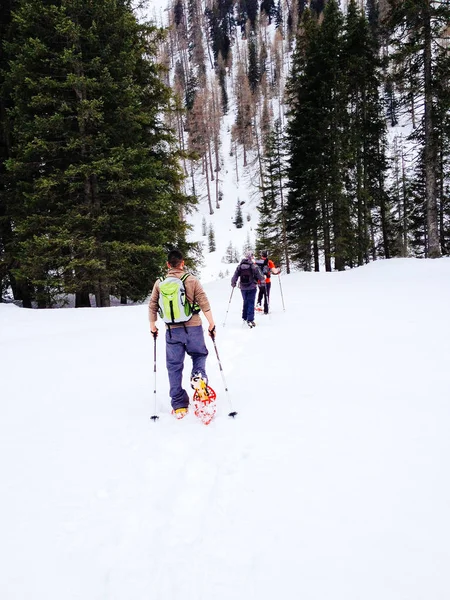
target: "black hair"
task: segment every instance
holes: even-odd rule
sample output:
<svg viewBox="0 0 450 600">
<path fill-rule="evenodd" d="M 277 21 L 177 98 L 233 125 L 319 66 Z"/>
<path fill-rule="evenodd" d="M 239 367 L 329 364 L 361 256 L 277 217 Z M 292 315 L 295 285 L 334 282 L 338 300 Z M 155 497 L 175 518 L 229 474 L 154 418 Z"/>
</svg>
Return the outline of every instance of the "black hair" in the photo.
<svg viewBox="0 0 450 600">
<path fill-rule="evenodd" d="M 179 250 L 175 249 L 169 252 L 167 261 L 169 265 L 173 268 L 175 268 L 179 267 L 181 263 L 184 259 L 182 254 Z"/>
</svg>

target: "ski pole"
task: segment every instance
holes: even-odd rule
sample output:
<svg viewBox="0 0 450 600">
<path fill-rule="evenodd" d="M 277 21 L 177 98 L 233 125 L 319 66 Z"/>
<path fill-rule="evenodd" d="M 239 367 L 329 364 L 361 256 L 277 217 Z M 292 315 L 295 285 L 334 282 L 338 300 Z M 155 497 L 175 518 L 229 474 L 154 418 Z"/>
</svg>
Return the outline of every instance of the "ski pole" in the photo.
<svg viewBox="0 0 450 600">
<path fill-rule="evenodd" d="M 149 418 L 155 422 L 159 419 L 159 417 L 156 413 L 156 346 L 157 332 L 152 332 L 152 333 L 154 340 L 154 414 Z"/>
<path fill-rule="evenodd" d="M 225 317 L 223 324 L 223 327 L 225 327 L 225 325 L 228 313 L 231 303 L 232 298 L 234 291 L 234 289 L 236 288 L 232 287 L 232 290 L 229 301 L 228 306 Z"/>
<path fill-rule="evenodd" d="M 221 363 L 218 352 L 215 339 L 215 335 L 212 335 L 211 338 L 212 339 L 217 358 L 222 378 L 229 403 L 231 411 L 228 415 L 229 417 L 233 417 L 233 418 L 238 414 L 235 410 L 234 412 L 233 409 L 227 385 L 225 379 L 222 366 Z"/>
<path fill-rule="evenodd" d="M 283 311 L 285 311 L 284 299 L 283 294 L 281 282 L 281 272 L 277 275 L 279 275 L 279 282 L 281 295 L 283 308 Z"/>
</svg>

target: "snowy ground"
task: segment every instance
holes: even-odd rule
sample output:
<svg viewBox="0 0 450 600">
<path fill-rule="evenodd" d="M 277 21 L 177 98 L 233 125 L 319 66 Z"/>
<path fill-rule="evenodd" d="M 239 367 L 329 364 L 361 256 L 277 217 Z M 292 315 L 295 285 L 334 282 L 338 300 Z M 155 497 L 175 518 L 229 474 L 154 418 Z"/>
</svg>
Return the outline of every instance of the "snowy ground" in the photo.
<svg viewBox="0 0 450 600">
<path fill-rule="evenodd" d="M 217 343 L 234 408 L 240 413 L 235 420 L 228 418 L 229 406 L 211 343 L 208 374 L 219 395 L 219 415 L 207 428 L 191 414 L 181 422 L 170 416 L 162 337 L 157 344 L 157 423 L 148 419 L 153 413 L 153 342 L 148 332 L 146 307 L 35 311 L 0 304 L 0 360 L 2 377 L 0 409 L 0 599 L 5 600 L 341 600 L 447 600 L 450 596 L 449 370 L 450 356 L 450 259 L 432 261 L 398 260 L 379 262 L 347 273 L 300 273 L 283 277 L 284 312 L 278 282 L 273 283 L 272 315 L 259 317 L 254 331 L 241 326 L 239 290 L 235 291 L 226 325 L 222 328 L 231 289 L 227 280 L 206 284 L 218 325 Z"/>
</svg>

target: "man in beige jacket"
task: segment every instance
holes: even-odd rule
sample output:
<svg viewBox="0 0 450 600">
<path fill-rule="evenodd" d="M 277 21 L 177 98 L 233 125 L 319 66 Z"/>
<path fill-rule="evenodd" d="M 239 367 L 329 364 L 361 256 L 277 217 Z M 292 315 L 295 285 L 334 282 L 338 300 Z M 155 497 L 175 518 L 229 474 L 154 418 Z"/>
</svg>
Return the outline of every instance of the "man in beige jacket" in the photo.
<svg viewBox="0 0 450 600">
<path fill-rule="evenodd" d="M 205 368 L 206 358 L 208 354 L 204 338 L 201 318 L 199 314 L 193 314 L 187 322 L 166 325 L 166 362 L 170 385 L 170 394 L 173 411 L 177 418 L 181 418 L 186 415 L 189 403 L 189 396 L 182 386 L 182 376 L 186 352 L 192 359 L 191 386 L 200 378 L 207 384 L 207 378 Z M 197 304 L 207 319 L 209 335 L 214 339 L 215 333 L 215 325 L 207 295 L 198 279 L 190 273 L 184 281 L 187 301 L 192 305 Z M 158 329 L 156 325 L 159 307 L 160 287 L 160 281 L 156 280 L 149 302 L 150 331 L 155 338 L 158 334 Z M 172 250 L 168 256 L 168 276 L 181 279 L 186 273 L 184 269 L 185 265 L 182 253 L 178 250 Z"/>
</svg>

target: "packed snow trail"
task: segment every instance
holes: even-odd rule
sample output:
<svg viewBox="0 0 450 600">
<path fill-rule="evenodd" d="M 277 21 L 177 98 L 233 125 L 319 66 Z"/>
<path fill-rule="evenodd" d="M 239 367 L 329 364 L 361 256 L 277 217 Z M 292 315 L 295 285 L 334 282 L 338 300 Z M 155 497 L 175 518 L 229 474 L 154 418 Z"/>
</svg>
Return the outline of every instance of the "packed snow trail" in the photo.
<svg viewBox="0 0 450 600">
<path fill-rule="evenodd" d="M 192 414 L 178 422 L 170 414 L 163 334 L 157 341 L 157 389 L 159 421 L 153 423 L 153 341 L 148 329 L 147 307 L 35 311 L 0 305 L 0 363 L 2 367 L 2 395 L 0 405 L 0 480 L 2 484 L 0 522 L 0 597 L 4 600 L 104 600 L 262 600 L 285 599 L 332 600 L 449 600 L 450 529 L 448 472 L 450 409 L 448 400 L 450 349 L 450 259 L 436 261 L 390 260 L 345 273 L 301 273 L 282 278 L 286 312 L 282 308 L 277 281 L 272 287 L 271 315 L 257 317 L 256 329 L 241 326 L 239 294 L 233 299 L 225 329 L 221 325 L 230 295 L 229 280 L 206 285 L 217 323 L 217 344 L 237 419 L 231 419 L 212 342 L 206 370 L 218 396 L 218 414 L 207 428 Z M 185 379 L 189 387 L 189 362 L 186 358 Z"/>
</svg>

